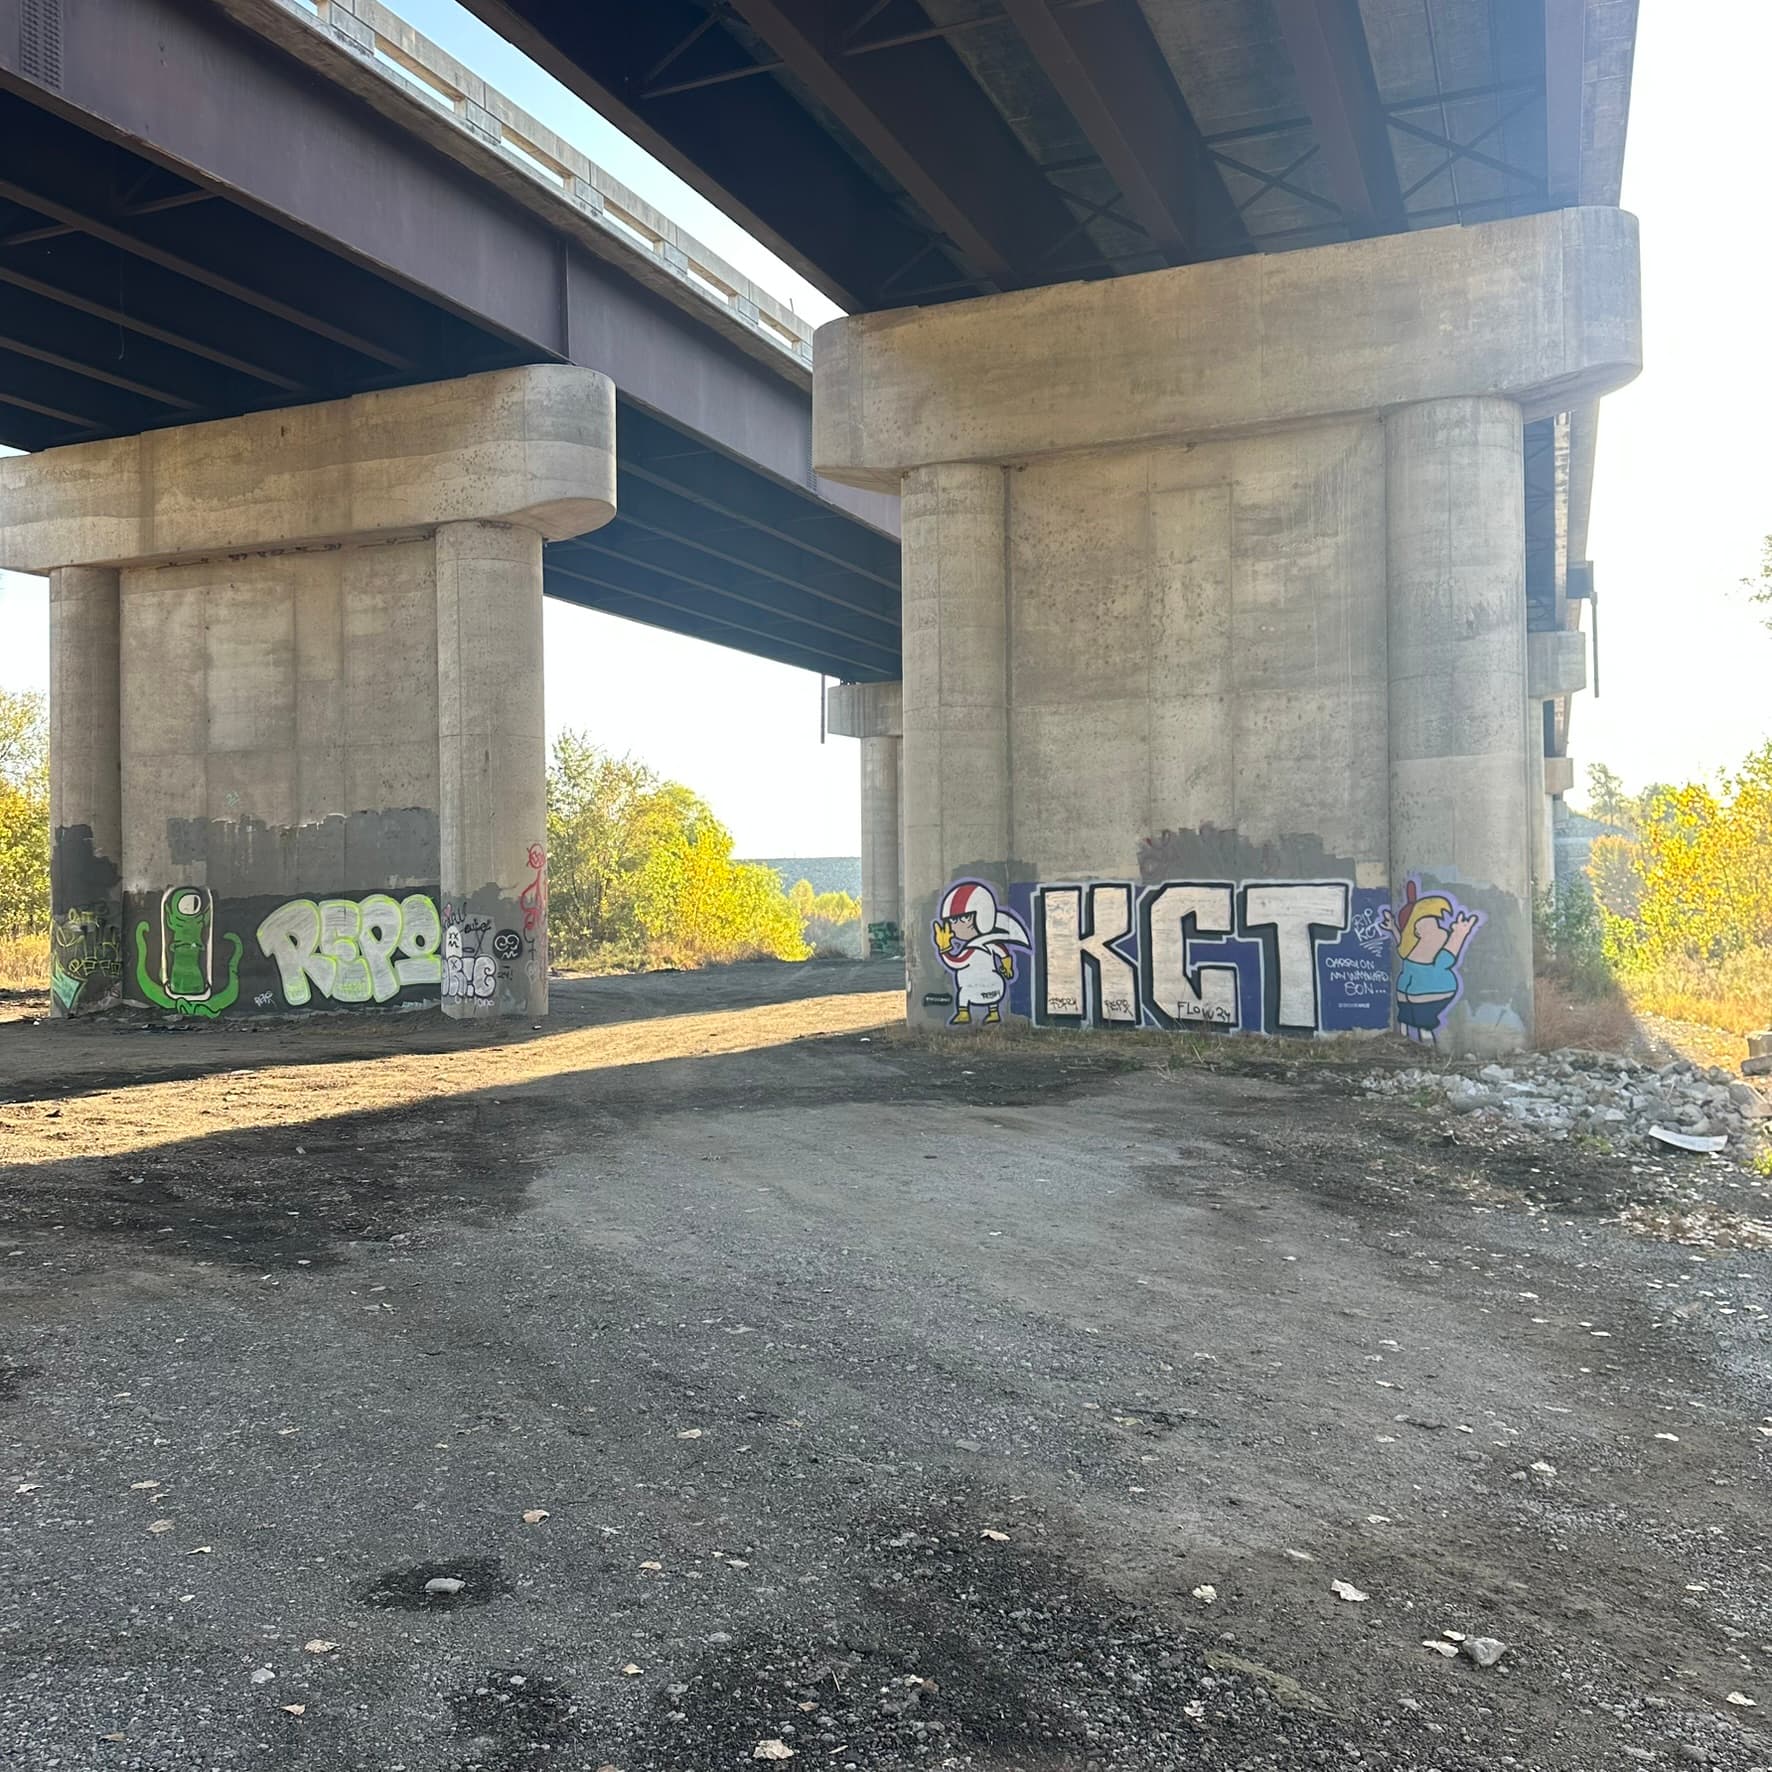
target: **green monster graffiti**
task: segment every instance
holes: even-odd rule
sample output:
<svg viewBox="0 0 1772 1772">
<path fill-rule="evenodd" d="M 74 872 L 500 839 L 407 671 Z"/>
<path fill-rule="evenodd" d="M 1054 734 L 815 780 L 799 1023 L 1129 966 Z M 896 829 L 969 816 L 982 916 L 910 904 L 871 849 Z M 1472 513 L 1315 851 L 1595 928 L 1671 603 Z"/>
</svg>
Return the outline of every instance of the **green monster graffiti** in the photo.
<svg viewBox="0 0 1772 1772">
<path fill-rule="evenodd" d="M 169 890 L 162 896 L 160 918 L 160 971 L 156 978 L 148 965 L 148 922 L 139 922 L 136 930 L 137 978 L 146 999 L 180 1014 L 214 1018 L 236 1001 L 242 945 L 240 935 L 225 931 L 222 938 L 230 947 L 227 982 L 218 989 L 214 981 L 213 952 L 213 897 L 206 888 L 182 887 Z"/>
</svg>

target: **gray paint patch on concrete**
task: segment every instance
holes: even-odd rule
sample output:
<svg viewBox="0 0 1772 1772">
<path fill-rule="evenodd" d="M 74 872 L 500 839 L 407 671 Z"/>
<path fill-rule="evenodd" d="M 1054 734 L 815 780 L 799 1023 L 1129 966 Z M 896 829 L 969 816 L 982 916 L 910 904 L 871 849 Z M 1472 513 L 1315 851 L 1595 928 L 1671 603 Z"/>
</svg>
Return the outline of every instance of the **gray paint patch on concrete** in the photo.
<svg viewBox="0 0 1772 1772">
<path fill-rule="evenodd" d="M 440 849 L 437 811 L 426 807 L 406 807 L 342 814 L 289 828 L 274 828 L 257 819 L 174 818 L 167 821 L 168 850 L 176 867 L 204 868 L 204 881 L 219 898 L 233 895 L 308 896 L 319 888 L 333 893 L 345 886 L 396 892 L 403 887 L 422 887 L 438 879 Z"/>
<path fill-rule="evenodd" d="M 1307 880 L 1355 880 L 1355 863 L 1349 858 L 1332 855 L 1315 834 L 1291 834 L 1266 843 L 1253 843 L 1236 831 L 1207 825 L 1191 831 L 1167 831 L 1141 842 L 1139 860 L 1141 879 L 1146 886 L 1180 880 L 1222 881 Z"/>
<path fill-rule="evenodd" d="M 121 878 L 116 860 L 97 853 L 90 824 L 57 826 L 53 832 L 51 852 L 51 903 L 56 912 L 115 899 Z"/>
</svg>

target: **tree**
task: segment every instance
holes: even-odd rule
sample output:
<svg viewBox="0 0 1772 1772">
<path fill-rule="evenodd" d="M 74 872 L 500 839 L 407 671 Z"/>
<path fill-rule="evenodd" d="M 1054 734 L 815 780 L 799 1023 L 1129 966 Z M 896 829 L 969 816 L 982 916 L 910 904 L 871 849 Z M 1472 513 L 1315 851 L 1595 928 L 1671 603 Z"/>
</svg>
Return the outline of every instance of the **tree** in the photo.
<svg viewBox="0 0 1772 1772">
<path fill-rule="evenodd" d="M 1696 783 L 1662 793 L 1654 819 L 1639 832 L 1633 862 L 1641 887 L 1634 922 L 1621 912 L 1608 921 L 1608 940 L 1616 960 L 1644 972 L 1673 964 L 1712 968 L 1739 956 L 1772 956 L 1772 742 L 1750 755 L 1738 772 L 1724 778 L 1718 790 Z"/>
<path fill-rule="evenodd" d="M 50 845 L 46 702 L 40 692 L 17 692 L 0 689 L 0 929 L 13 937 L 45 930 L 49 921 L 50 897 L 49 867 Z"/>
<path fill-rule="evenodd" d="M 650 957 L 688 965 L 763 954 L 791 961 L 807 957 L 802 924 L 772 869 L 732 861 L 732 837 L 701 798 L 681 784 L 664 780 L 633 758 L 611 756 L 572 731 L 557 739 L 548 776 L 549 904 L 550 940 L 555 952 L 571 962 L 599 958 L 633 966 Z"/>
<path fill-rule="evenodd" d="M 1591 846 L 1586 872 L 1595 897 L 1602 908 L 1616 918 L 1636 919 L 1640 911 L 1643 883 L 1638 867 L 1639 853 L 1637 843 L 1624 836 L 1608 835 L 1597 838 Z"/>
<path fill-rule="evenodd" d="M 1587 765 L 1587 802 L 1590 815 L 1601 822 L 1628 830 L 1635 827 L 1635 803 L 1625 790 L 1622 779 L 1606 765 L 1597 762 Z"/>
</svg>

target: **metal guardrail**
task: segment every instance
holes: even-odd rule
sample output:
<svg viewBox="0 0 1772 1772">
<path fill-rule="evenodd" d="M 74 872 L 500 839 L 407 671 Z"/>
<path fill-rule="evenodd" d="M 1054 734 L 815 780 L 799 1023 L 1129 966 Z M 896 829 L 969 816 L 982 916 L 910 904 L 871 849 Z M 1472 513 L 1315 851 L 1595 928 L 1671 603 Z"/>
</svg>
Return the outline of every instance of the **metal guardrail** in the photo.
<svg viewBox="0 0 1772 1772">
<path fill-rule="evenodd" d="M 501 151 L 514 168 L 625 247 L 647 255 L 656 268 L 805 367 L 811 365 L 813 326 L 761 289 L 531 115 L 522 110 L 376 0 L 274 0 L 280 10 L 325 33 L 401 91 L 420 100 L 478 142 Z"/>
</svg>

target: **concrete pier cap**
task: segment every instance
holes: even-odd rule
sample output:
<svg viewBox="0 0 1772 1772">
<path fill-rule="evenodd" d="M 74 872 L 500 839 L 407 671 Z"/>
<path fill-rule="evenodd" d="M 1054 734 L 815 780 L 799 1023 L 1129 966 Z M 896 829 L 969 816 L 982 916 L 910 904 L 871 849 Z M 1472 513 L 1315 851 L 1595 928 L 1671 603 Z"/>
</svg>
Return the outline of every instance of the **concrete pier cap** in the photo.
<svg viewBox="0 0 1772 1772">
<path fill-rule="evenodd" d="M 58 1014 L 77 1014 L 123 1000 L 193 1017 L 335 1008 L 437 1006 L 456 1016 L 545 1014 L 547 999 L 545 756 L 542 672 L 542 545 L 605 525 L 616 510 L 615 397 L 603 374 L 545 364 L 63 448 L 0 462 L 0 566 L 51 575 L 52 990 Z"/>
<path fill-rule="evenodd" d="M 1532 1037 L 1530 820 L 1521 430 L 1526 421 L 1583 406 L 1635 376 L 1641 364 L 1636 221 L 1624 211 L 1589 207 L 834 320 L 814 340 L 814 461 L 821 475 L 904 497 L 902 818 L 909 1014 L 915 1020 L 970 1024 L 1020 1013 L 1043 1025 L 1257 1029 L 1271 1033 L 1393 1031 L 1448 1049 L 1504 1051 Z"/>
</svg>

